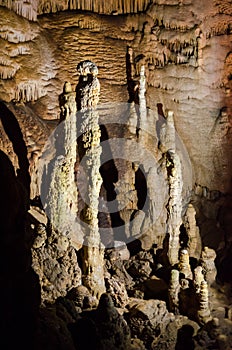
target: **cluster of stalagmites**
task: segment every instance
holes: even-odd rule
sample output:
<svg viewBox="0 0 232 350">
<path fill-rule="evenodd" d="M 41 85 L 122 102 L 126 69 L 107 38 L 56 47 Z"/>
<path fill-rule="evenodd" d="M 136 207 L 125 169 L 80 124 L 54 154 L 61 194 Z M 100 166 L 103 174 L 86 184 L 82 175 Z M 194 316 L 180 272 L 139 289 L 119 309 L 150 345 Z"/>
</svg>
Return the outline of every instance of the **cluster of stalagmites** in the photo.
<svg viewBox="0 0 232 350">
<path fill-rule="evenodd" d="M 69 319 L 72 305 L 76 311 L 72 311 L 72 325 L 70 330 L 64 329 L 74 343 L 71 349 L 79 348 L 82 343 L 86 330 L 90 330 L 92 339 L 84 340 L 94 349 L 155 349 L 163 346 L 163 342 L 181 345 L 182 340 L 178 339 L 178 332 L 190 328 L 189 345 L 194 344 L 193 335 L 197 333 L 199 326 L 207 328 L 207 335 L 218 321 L 214 319 L 211 312 L 210 299 L 211 287 L 216 277 L 214 261 L 216 256 L 214 251 L 206 247 L 202 251 L 200 234 L 196 222 L 194 205 L 188 204 L 183 218 L 183 177 L 180 157 L 176 147 L 176 140 L 173 111 L 169 111 L 161 126 L 158 145 L 160 169 L 164 174 L 167 193 L 166 215 L 164 215 L 165 235 L 155 239 L 156 244 L 148 243 L 146 250 L 140 249 L 131 256 L 126 244 L 121 241 L 118 248 L 104 251 L 101 241 L 98 222 L 99 200 L 102 179 L 99 172 L 101 152 L 99 118 L 97 104 L 99 100 L 100 86 L 97 76 L 98 72 L 96 65 L 89 61 L 83 61 L 77 67 L 80 78 L 75 93 L 69 82 L 65 83 L 63 92 L 60 96 L 60 124 L 62 132 L 54 135 L 57 146 L 55 162 L 51 164 L 51 180 L 47 201 L 50 224 L 37 225 L 33 249 L 33 267 L 39 276 L 43 301 L 53 302 L 59 297 L 64 297 L 65 309 L 65 318 Z M 132 215 L 138 212 L 138 195 L 135 185 L 135 175 L 139 167 L 134 163 L 125 166 L 115 187 L 119 209 L 119 216 L 126 222 L 130 222 Z M 146 141 L 146 130 L 149 117 L 146 106 L 146 82 L 144 65 L 140 69 L 139 91 L 133 90 L 128 129 L 137 140 L 139 145 L 144 145 Z M 77 165 L 83 171 L 86 183 L 85 190 L 77 189 L 75 174 Z M 125 230 L 128 239 L 133 233 L 133 219 L 131 224 Z M 224 340 L 222 333 L 220 337 L 214 337 L 212 341 L 222 344 Z M 145 227 L 146 219 L 144 214 L 138 227 Z M 56 313 L 60 311 L 60 300 L 53 306 Z M 153 177 L 150 169 L 145 169 L 150 175 L 149 183 L 153 184 Z M 171 340 L 164 338 L 167 330 L 172 334 Z M 150 215 L 156 210 L 149 204 Z M 137 98 L 139 105 L 136 112 L 135 103 Z M 140 243 L 145 246 L 142 236 Z M 83 203 L 79 208 L 76 203 Z M 95 309 L 100 298 L 99 307 Z M 115 306 L 121 310 L 119 314 Z M 78 225 L 74 217 L 78 218 Z"/>
</svg>

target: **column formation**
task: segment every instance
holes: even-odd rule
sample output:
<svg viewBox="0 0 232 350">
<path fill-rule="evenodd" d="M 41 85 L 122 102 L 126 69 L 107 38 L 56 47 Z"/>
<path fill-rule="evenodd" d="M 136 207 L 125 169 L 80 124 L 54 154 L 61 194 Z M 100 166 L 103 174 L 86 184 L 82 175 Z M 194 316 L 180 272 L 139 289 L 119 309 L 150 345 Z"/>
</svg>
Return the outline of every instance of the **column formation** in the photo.
<svg viewBox="0 0 232 350">
<path fill-rule="evenodd" d="M 90 61 L 84 61 L 78 64 L 77 69 L 80 76 L 78 84 L 76 88 L 76 100 L 78 113 L 77 117 L 78 131 L 80 135 L 78 138 L 78 148 L 79 164 L 85 175 L 87 186 L 84 194 L 84 207 L 79 214 L 84 228 L 84 244 L 82 248 L 82 260 L 83 284 L 89 289 L 93 296 L 96 296 L 98 299 L 105 290 L 104 275 L 103 267 L 104 263 L 104 251 L 101 246 L 101 242 L 98 224 L 98 217 L 99 195 L 102 183 L 102 179 L 99 170 L 101 163 L 101 158 L 102 149 L 100 143 L 101 132 L 99 125 L 99 115 L 97 109 L 97 105 L 99 100 L 100 88 L 100 84 L 97 77 L 98 69 L 96 65 Z"/>
<path fill-rule="evenodd" d="M 76 151 L 76 140 L 77 136 L 76 129 L 76 113 L 75 92 L 72 91 L 71 84 L 65 81 L 63 92 L 59 97 L 59 102 L 61 111 L 60 118 L 61 123 L 57 128 L 54 134 L 54 149 L 53 151 L 55 154 L 53 159 L 49 165 L 47 171 L 48 179 L 50 173 L 50 180 L 46 202 L 47 207 L 46 212 L 54 229 L 58 230 L 61 235 L 65 235 L 74 238 L 75 234 L 75 225 L 77 213 L 77 189 L 75 181 L 75 176 L 74 172 L 77 152 Z"/>
</svg>

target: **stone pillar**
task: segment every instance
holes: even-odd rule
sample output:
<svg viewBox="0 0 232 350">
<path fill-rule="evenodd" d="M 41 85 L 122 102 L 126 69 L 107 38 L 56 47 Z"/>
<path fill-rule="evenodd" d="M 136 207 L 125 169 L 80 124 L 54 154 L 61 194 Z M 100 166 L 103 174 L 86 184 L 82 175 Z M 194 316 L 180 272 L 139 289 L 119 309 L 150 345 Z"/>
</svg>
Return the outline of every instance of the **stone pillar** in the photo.
<svg viewBox="0 0 232 350">
<path fill-rule="evenodd" d="M 201 266 L 199 266 L 194 269 L 194 285 L 196 294 L 199 295 L 201 288 L 201 284 L 204 280 L 204 278 L 203 271 Z"/>
<path fill-rule="evenodd" d="M 139 91 L 139 119 L 138 123 L 139 135 L 139 137 L 144 130 L 145 129 L 146 131 L 147 115 L 146 96 L 145 97 L 146 89 L 146 83 L 145 70 L 145 66 L 143 65 L 142 64 L 140 72 Z"/>
<path fill-rule="evenodd" d="M 182 249 L 180 252 L 179 263 L 179 269 L 180 273 L 181 273 L 186 277 L 184 278 L 188 278 L 192 279 L 192 273 L 189 261 L 189 255 L 187 250 L 186 249 Z"/>
<path fill-rule="evenodd" d="M 208 321 L 212 319 L 209 305 L 208 286 L 207 282 L 205 280 L 201 282 L 199 297 L 199 303 L 198 318 L 200 323 L 204 324 L 208 322 Z"/>
<path fill-rule="evenodd" d="M 179 260 L 179 254 L 180 244 L 179 239 L 180 231 L 180 227 L 182 223 L 182 192 L 183 184 L 181 162 L 180 158 L 176 151 L 175 128 L 173 115 L 173 111 L 168 111 L 166 122 L 162 126 L 160 132 L 159 148 L 162 153 L 166 169 L 167 176 L 167 180 L 169 191 L 169 198 L 168 202 L 166 206 L 167 210 L 167 253 L 168 259 L 170 264 L 173 265 L 177 264 Z"/>
<path fill-rule="evenodd" d="M 83 61 L 76 67 L 80 76 L 78 84 L 76 88 L 76 100 L 78 112 L 78 129 L 80 132 L 80 136 L 78 139 L 78 149 L 79 161 L 86 177 L 87 189 L 85 199 L 85 205 L 80 214 L 81 219 L 84 225 L 84 244 L 82 248 L 82 259 L 83 285 L 87 287 L 93 296 L 100 298 L 101 294 L 105 292 L 104 273 L 103 269 L 104 261 L 104 251 L 101 244 L 98 222 L 98 214 L 99 196 L 102 180 L 99 170 L 101 163 L 100 159 L 102 151 L 100 140 L 101 133 L 99 125 L 99 116 L 96 108 L 99 100 L 100 84 L 97 77 L 98 69 L 96 65 L 90 61 Z"/>
<path fill-rule="evenodd" d="M 184 224 L 188 237 L 188 249 L 190 257 L 195 257 L 193 258 L 199 259 L 200 257 L 202 248 L 202 244 L 199 229 L 196 223 L 196 213 L 195 209 L 192 204 L 189 204 L 186 212 L 184 220 Z"/>
<path fill-rule="evenodd" d="M 77 128 L 76 125 L 76 113 L 75 92 L 73 92 L 70 83 L 66 82 L 64 85 L 63 93 L 60 95 L 59 100 L 61 111 L 61 120 L 62 124 L 59 125 L 54 134 L 55 140 L 55 156 L 49 166 L 51 170 L 51 180 L 49 185 L 48 194 L 46 201 L 47 206 L 46 211 L 52 225 L 61 235 L 65 235 L 74 238 L 76 230 L 77 202 L 77 189 L 74 172 L 77 154 L 76 149 Z"/>
<path fill-rule="evenodd" d="M 168 291 L 169 297 L 169 301 L 170 311 L 174 313 L 174 314 L 178 314 L 179 312 L 179 294 L 180 290 L 179 275 L 179 271 L 174 269 L 171 271 L 171 275 L 170 282 Z"/>
</svg>

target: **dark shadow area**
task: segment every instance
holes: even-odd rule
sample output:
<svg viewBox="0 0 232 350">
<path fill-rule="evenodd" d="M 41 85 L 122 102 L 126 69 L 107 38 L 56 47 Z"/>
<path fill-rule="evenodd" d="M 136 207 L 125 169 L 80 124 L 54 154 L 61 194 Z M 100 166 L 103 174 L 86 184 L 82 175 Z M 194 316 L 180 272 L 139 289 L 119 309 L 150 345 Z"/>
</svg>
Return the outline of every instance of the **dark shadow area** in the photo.
<svg viewBox="0 0 232 350">
<path fill-rule="evenodd" d="M 193 327 L 189 325 L 183 325 L 178 331 L 177 338 L 176 347 L 175 345 L 175 350 L 194 350 L 195 347 L 193 339 L 194 331 Z"/>
<path fill-rule="evenodd" d="M 40 298 L 40 289 L 38 277 L 31 267 L 31 241 L 26 232 L 27 208 L 29 197 L 25 189 L 15 175 L 14 167 L 5 153 L 0 150 L 0 242 L 1 246 L 0 263 L 0 281 L 1 285 L 0 292 L 0 348 L 9 350 L 22 349 L 30 350 L 33 349 L 33 341 L 36 328 Z"/>
<path fill-rule="evenodd" d="M 160 103 L 157 104 L 158 119 L 156 123 L 156 131 L 158 139 L 159 141 L 160 139 L 160 132 L 161 128 L 164 123 L 165 119 L 165 116 L 163 110 L 163 105 Z"/>
<path fill-rule="evenodd" d="M 94 322 L 91 318 L 83 317 L 75 323 L 74 324 L 70 324 L 69 329 L 72 335 L 75 347 L 80 350 L 100 350 L 99 340 L 98 339 L 97 335 L 96 326 Z"/>
<path fill-rule="evenodd" d="M 179 240 L 180 242 L 180 247 L 183 249 L 187 247 L 188 246 L 188 242 L 189 240 L 187 232 L 185 226 L 182 224 L 181 223 L 180 230 Z"/>
<path fill-rule="evenodd" d="M 27 148 L 18 122 L 16 118 L 12 112 L 8 109 L 4 102 L 0 101 L 0 117 L 5 131 L 9 139 L 12 143 L 14 151 L 17 155 L 18 159 L 19 168 L 17 176 L 19 181 L 23 184 L 28 194 L 30 194 L 30 183 L 29 166 L 29 162 L 27 158 Z"/>
<path fill-rule="evenodd" d="M 139 168 L 138 169 L 135 173 L 135 187 L 137 192 L 138 200 L 138 209 L 146 211 L 147 208 L 144 207 L 146 202 L 147 196 L 147 184 L 145 176 L 143 171 Z"/>
<path fill-rule="evenodd" d="M 103 185 L 106 191 L 106 199 L 109 203 L 116 200 L 116 195 L 114 183 L 118 182 L 118 173 L 113 157 L 110 147 L 107 143 L 105 143 L 103 152 L 101 156 L 101 162 L 102 166 L 100 168 L 100 173 L 102 177 L 103 181 Z M 124 222 L 119 215 L 118 208 L 115 208 L 115 212 L 111 212 L 110 215 L 113 229 L 124 225 Z M 109 139 L 107 130 L 105 126 L 101 124 L 101 142 L 105 141 Z M 116 240 L 126 239 L 126 237 L 121 237 L 120 238 L 115 237 Z M 104 158 L 111 159 L 105 162 Z M 120 234 L 121 232 L 123 230 L 120 230 Z M 124 233 L 121 235 L 124 236 Z"/>
</svg>

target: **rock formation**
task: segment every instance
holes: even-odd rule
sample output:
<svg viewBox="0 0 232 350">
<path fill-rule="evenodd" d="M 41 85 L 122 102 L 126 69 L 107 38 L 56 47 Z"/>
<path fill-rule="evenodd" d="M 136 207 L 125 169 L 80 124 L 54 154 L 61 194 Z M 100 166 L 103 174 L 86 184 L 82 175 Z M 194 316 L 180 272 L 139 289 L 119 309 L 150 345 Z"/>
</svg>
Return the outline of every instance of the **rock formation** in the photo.
<svg viewBox="0 0 232 350">
<path fill-rule="evenodd" d="M 189 254 L 187 250 L 186 249 L 182 249 L 181 251 L 180 249 L 179 264 L 179 269 L 180 273 L 182 273 L 185 277 L 186 278 L 191 278 L 192 276 L 191 267 L 189 261 Z"/>
<path fill-rule="evenodd" d="M 112 1 L 86 0 L 59 1 L 55 0 L 0 0 L 0 100 L 0 134 L 2 190 L 1 195 L 2 284 L 1 341 L 2 348 L 33 348 L 33 340 L 36 350 L 65 349 L 183 349 L 232 348 L 231 320 L 231 241 L 231 147 L 232 143 L 231 122 L 232 57 L 231 52 L 231 1 L 167 0 L 116 0 Z M 43 167 L 42 188 L 38 175 L 41 163 Z M 105 140 L 110 159 L 104 156 Z M 116 211 L 111 213 L 111 203 Z"/>
<path fill-rule="evenodd" d="M 189 256 L 198 259 L 200 258 L 201 248 L 201 239 L 199 229 L 197 225 L 196 224 L 196 212 L 192 204 L 189 204 L 184 218 L 184 226 L 186 230 L 186 233 L 188 237 L 187 247 L 188 247 Z"/>
<path fill-rule="evenodd" d="M 2 0 L 0 3 L 0 6 L 5 6 L 11 10 L 15 11 L 19 15 L 24 17 L 32 21 L 36 21 L 38 14 L 48 13 L 69 10 L 74 10 L 91 11 L 103 14 L 118 14 L 135 13 L 145 11 L 150 2 L 149 0 L 143 0 L 135 1 L 131 0 L 127 1 L 117 0 L 111 0 L 107 2 L 102 2 L 98 0 L 94 0 L 84 1 L 78 0 L 60 1 L 54 0 L 50 1 L 40 0 L 33 1 L 33 0 L 28 1 L 22 0 L 17 1 L 11 0 L 6 1 Z"/>
<path fill-rule="evenodd" d="M 91 292 L 95 296 L 99 299 L 105 288 L 103 266 L 104 264 L 103 259 L 104 251 L 101 242 L 98 224 L 98 211 L 100 190 L 102 183 L 102 179 L 99 171 L 101 163 L 100 157 L 102 150 L 100 144 L 101 131 L 98 122 L 99 116 L 96 108 L 99 99 L 100 85 L 97 77 L 98 71 L 96 65 L 89 61 L 84 61 L 78 64 L 77 69 L 80 76 L 79 83 L 76 88 L 76 99 L 78 114 L 77 113 L 79 135 L 78 148 L 79 162 L 81 165 L 87 180 L 87 191 L 84 198 L 85 203 L 84 207 L 80 213 L 80 218 L 84 225 L 84 244 L 82 250 L 82 269 L 83 275 L 82 277 L 83 283 Z"/>
<path fill-rule="evenodd" d="M 64 85 L 63 93 L 60 97 L 60 105 L 61 111 L 60 122 L 62 122 L 57 128 L 53 138 L 51 147 L 55 148 L 50 151 L 56 153 L 49 163 L 47 159 L 47 153 L 44 154 L 44 160 L 41 161 L 41 190 L 43 203 L 52 226 L 64 236 L 73 238 L 73 242 L 78 245 L 78 241 L 75 237 L 76 230 L 77 202 L 77 188 L 75 180 L 75 165 L 77 156 L 76 147 L 77 132 L 76 115 L 76 109 L 75 94 L 72 90 L 70 85 L 67 81 Z"/>
<path fill-rule="evenodd" d="M 211 319 L 211 315 L 209 303 L 208 289 L 208 285 L 206 281 L 205 280 L 201 282 L 199 296 L 199 306 L 198 315 L 200 323 L 206 323 Z"/>
<path fill-rule="evenodd" d="M 180 271 L 172 269 L 171 274 L 169 288 L 169 305 L 170 309 L 174 314 L 178 314 L 179 310 L 179 295 L 180 289 L 179 276 L 179 272 Z"/>
<path fill-rule="evenodd" d="M 167 120 L 162 126 L 160 132 L 160 137 L 159 148 L 162 153 L 167 173 L 167 178 L 169 190 L 169 198 L 167 206 L 167 229 L 168 251 L 167 253 L 170 264 L 173 265 L 177 263 L 179 258 L 178 256 L 180 247 L 180 241 L 179 237 L 180 233 L 180 227 L 182 223 L 182 208 L 183 204 L 182 193 L 183 184 L 182 171 L 181 161 L 176 149 L 176 136 L 173 115 L 173 111 L 168 111 Z"/>
</svg>

